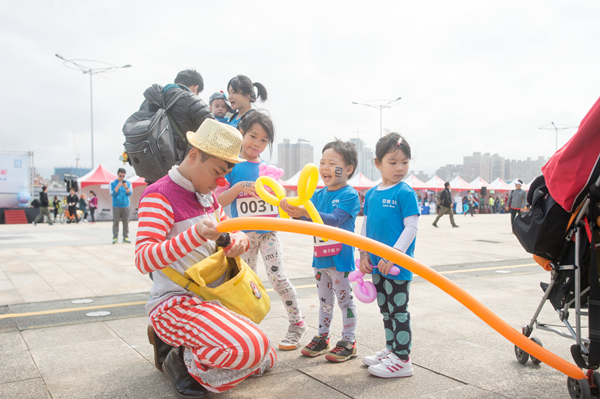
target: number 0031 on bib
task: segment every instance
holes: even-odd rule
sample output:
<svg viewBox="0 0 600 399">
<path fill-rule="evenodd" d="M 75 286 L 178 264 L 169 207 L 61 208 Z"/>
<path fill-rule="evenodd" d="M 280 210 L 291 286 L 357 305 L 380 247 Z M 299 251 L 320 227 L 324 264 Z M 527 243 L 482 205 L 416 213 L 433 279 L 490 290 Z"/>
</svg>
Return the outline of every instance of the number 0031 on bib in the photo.
<svg viewBox="0 0 600 399">
<path fill-rule="evenodd" d="M 259 216 L 264 217 L 278 217 L 278 207 L 271 205 L 262 199 L 258 199 L 253 197 L 237 197 L 236 200 L 236 205 L 239 218 L 240 217 L 255 217 Z"/>
<path fill-rule="evenodd" d="M 338 242 L 332 240 L 324 241 L 318 237 L 313 237 L 314 241 L 314 257 L 321 257 L 334 256 L 339 254 L 342 250 L 342 244 Z"/>
</svg>

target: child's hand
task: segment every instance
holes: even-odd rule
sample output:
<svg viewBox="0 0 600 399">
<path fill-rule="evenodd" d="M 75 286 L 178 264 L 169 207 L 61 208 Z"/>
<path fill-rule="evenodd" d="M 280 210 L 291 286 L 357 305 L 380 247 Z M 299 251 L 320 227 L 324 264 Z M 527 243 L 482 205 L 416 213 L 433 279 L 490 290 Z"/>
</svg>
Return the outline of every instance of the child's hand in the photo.
<svg viewBox="0 0 600 399">
<path fill-rule="evenodd" d="M 207 218 L 202 218 L 195 226 L 196 230 L 198 234 L 202 237 L 207 240 L 217 240 L 220 236 L 220 232 L 216 230 L 217 224 L 211 220 Z"/>
<path fill-rule="evenodd" d="M 370 274 L 374 271 L 370 263 L 370 260 L 369 255 L 367 252 L 361 251 L 360 256 L 360 271 L 364 274 Z"/>
<path fill-rule="evenodd" d="M 249 240 L 246 234 L 240 232 L 230 234 L 230 236 L 234 243 L 226 252 L 224 252 L 225 256 L 232 258 L 239 256 L 246 252 L 249 245 Z"/>
<path fill-rule="evenodd" d="M 299 218 L 303 216 L 310 218 L 305 208 L 301 206 L 302 207 L 297 207 L 289 204 L 285 198 L 280 201 L 280 206 L 290 217 L 295 218 Z"/>
<path fill-rule="evenodd" d="M 252 196 L 256 198 L 259 198 L 256 193 L 255 187 L 255 183 L 251 181 L 244 181 L 237 183 L 239 186 L 240 193 L 243 192 Z"/>
<path fill-rule="evenodd" d="M 388 274 L 394 263 L 388 260 L 382 258 L 379 262 L 378 265 L 378 269 L 381 274 Z"/>
</svg>

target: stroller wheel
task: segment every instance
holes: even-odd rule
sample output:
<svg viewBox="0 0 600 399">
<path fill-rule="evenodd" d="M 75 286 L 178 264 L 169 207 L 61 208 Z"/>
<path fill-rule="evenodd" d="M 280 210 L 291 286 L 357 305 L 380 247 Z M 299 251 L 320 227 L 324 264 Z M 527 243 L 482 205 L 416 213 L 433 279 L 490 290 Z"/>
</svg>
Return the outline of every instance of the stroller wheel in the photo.
<svg viewBox="0 0 600 399">
<path fill-rule="evenodd" d="M 573 379 L 572 377 L 568 377 L 567 383 L 570 396 L 573 399 L 591 399 L 592 397 L 590 387 L 588 382 L 586 378 L 579 380 Z"/>
<path fill-rule="evenodd" d="M 538 365 L 543 362 L 542 361 L 538 359 L 531 355 L 530 354 L 531 362 L 532 360 L 533 364 Z M 542 347 L 543 347 L 541 340 L 535 337 L 531 337 L 530 339 L 537 344 Z"/>
<path fill-rule="evenodd" d="M 515 354 L 517 359 L 519 363 L 523 365 L 526 364 L 529 359 L 529 354 L 521 349 L 517 346 L 515 345 L 514 350 L 515 348 Z"/>
<path fill-rule="evenodd" d="M 593 397 L 599 397 L 600 395 L 600 373 L 596 371 L 594 371 L 593 374 L 593 381 L 596 386 L 594 389 L 591 389 L 593 395 L 596 395 Z"/>
</svg>

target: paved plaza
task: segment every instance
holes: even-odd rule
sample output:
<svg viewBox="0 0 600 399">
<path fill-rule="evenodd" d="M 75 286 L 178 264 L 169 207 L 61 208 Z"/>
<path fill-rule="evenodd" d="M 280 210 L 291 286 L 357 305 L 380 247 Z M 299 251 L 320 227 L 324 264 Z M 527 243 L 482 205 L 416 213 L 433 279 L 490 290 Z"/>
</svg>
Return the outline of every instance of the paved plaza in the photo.
<svg viewBox="0 0 600 399">
<path fill-rule="evenodd" d="M 146 319 L 143 306 L 152 282 L 134 268 L 134 244 L 110 244 L 112 223 L 71 225 L 0 225 L 0 398 L 174 398 L 170 383 L 153 365 L 153 352 L 146 336 Z M 302 357 L 299 350 L 288 352 L 277 351 L 280 363 L 261 378 L 251 378 L 219 398 L 483 398 L 567 398 L 566 376 L 546 365 L 518 364 L 511 344 L 451 297 L 425 280 L 416 276 L 411 288 L 410 310 L 413 333 L 412 357 L 415 374 L 412 378 L 385 380 L 370 376 L 360 358 L 382 349 L 385 344 L 381 318 L 377 305 L 357 302 L 359 357 L 346 363 L 332 364 L 321 358 Z M 537 266 L 512 235 L 508 215 L 455 216 L 460 228 L 452 229 L 446 216 L 433 228 L 433 215 L 422 215 L 414 257 L 456 283 L 512 326 L 519 329 L 528 322 L 541 298 L 540 281 L 549 281 L 549 274 Z M 317 333 L 318 302 L 312 267 L 312 237 L 282 233 L 286 271 L 298 290 L 301 308 L 310 327 L 304 345 Z M 271 311 L 261 325 L 269 334 L 275 346 L 285 335 L 287 324 L 285 309 L 267 282 L 272 302 Z M 570 362 L 569 341 L 549 333 L 535 331 L 545 347 Z M 337 341 L 341 332 L 339 309 L 332 326 L 333 342 Z M 558 325 L 558 318 L 549 305 L 540 318 Z M 130 223 L 131 237 L 135 237 L 137 223 Z M 259 263 L 259 274 L 265 282 L 267 274 Z M 111 312 L 103 317 L 85 316 L 98 312 Z M 86 303 L 71 303 L 80 299 L 91 299 Z M 359 232 L 362 221 L 360 217 L 356 226 Z"/>
</svg>

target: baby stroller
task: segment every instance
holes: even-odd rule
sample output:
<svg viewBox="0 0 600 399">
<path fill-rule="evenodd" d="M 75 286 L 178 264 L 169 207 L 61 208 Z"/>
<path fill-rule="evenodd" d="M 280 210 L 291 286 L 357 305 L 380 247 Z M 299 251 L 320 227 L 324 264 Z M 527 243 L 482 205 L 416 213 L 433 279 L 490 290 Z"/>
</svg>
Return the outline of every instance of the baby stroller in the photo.
<svg viewBox="0 0 600 399">
<path fill-rule="evenodd" d="M 535 261 L 551 273 L 550 283 L 540 283 L 544 294 L 529 324 L 522 329 L 523 334 L 541 346 L 541 341 L 532 335 L 534 329 L 548 331 L 573 340 L 571 354 L 576 365 L 587 372 L 587 379 L 578 380 L 568 377 L 567 384 L 571 398 L 600 398 L 600 374 L 597 370 L 600 363 L 600 226 L 600 99 L 582 121 L 578 131 L 549 161 L 542 170 L 543 174 L 532 183 L 528 195 L 529 211 L 518 216 L 513 223 L 513 231 L 525 249 L 534 255 Z M 538 317 L 547 301 L 551 303 L 562 324 L 555 325 L 539 322 Z M 541 362 L 515 346 L 515 352 L 518 362 L 524 365 L 530 358 L 535 365 Z"/>
</svg>

